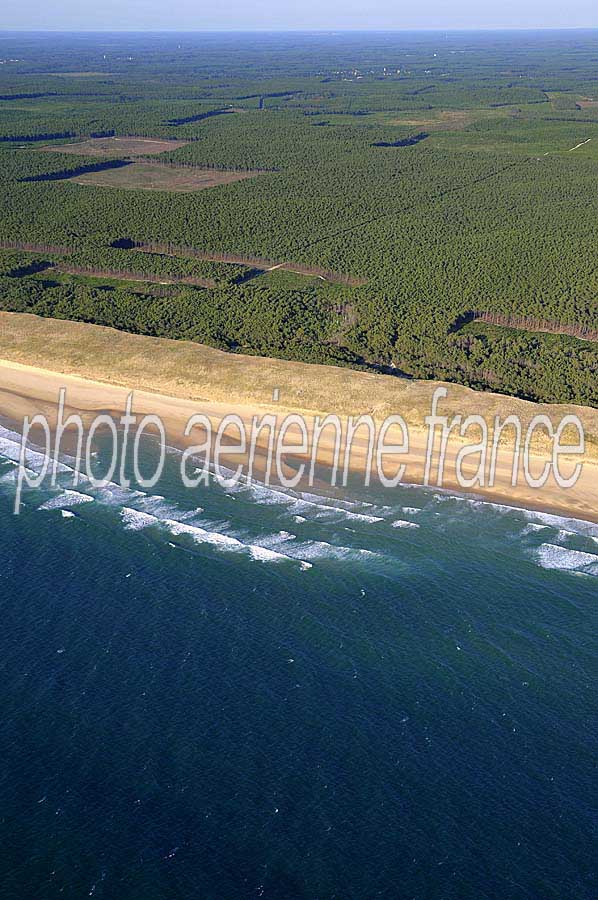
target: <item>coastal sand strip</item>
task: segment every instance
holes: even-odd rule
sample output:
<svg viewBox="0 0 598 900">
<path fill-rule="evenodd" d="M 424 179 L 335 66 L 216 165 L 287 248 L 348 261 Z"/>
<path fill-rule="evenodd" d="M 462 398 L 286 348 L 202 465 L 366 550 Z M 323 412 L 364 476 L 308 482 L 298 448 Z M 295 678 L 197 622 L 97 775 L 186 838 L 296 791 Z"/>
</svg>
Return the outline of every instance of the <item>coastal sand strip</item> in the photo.
<svg viewBox="0 0 598 900">
<path fill-rule="evenodd" d="M 405 481 L 419 484 L 423 480 L 427 434 L 424 424 L 437 383 L 413 381 L 337 368 L 228 354 L 197 344 L 127 334 L 99 326 L 40 318 L 23 314 L 0 313 L 0 412 L 16 422 L 38 410 L 55 417 L 59 387 L 66 386 L 69 410 L 81 410 L 89 417 L 104 409 L 120 415 L 130 390 L 135 392 L 134 410 L 139 414 L 156 413 L 162 417 L 170 441 L 177 446 L 201 442 L 198 433 L 185 440 L 183 429 L 191 414 L 203 411 L 215 425 L 226 415 L 235 411 L 248 426 L 254 415 L 273 411 L 280 422 L 288 412 L 302 412 L 309 421 L 316 414 L 335 413 L 341 417 L 369 413 L 379 423 L 392 413 L 401 413 L 410 427 L 410 449 L 407 461 Z M 475 493 L 486 499 L 598 521 L 598 473 L 597 456 L 598 412 L 580 407 L 533 404 L 504 396 L 480 393 L 455 385 L 446 385 L 449 394 L 440 411 L 445 415 L 481 413 L 489 421 L 496 415 L 519 414 L 524 425 L 541 411 L 557 422 L 568 412 L 576 412 L 582 419 L 588 440 L 581 479 L 575 487 L 564 491 L 551 479 L 542 490 L 532 490 L 520 479 L 519 487 L 511 487 L 511 454 L 507 444 L 500 451 L 496 485 L 491 489 L 478 488 Z M 443 487 L 456 489 L 454 459 L 464 441 L 450 442 Z M 351 469 L 362 471 L 366 458 L 366 443 L 360 436 L 352 446 Z M 323 434 L 319 444 L 318 462 L 325 466 L 333 460 L 332 432 Z M 536 445 L 532 466 L 535 472 L 541 471 L 548 449 Z M 388 471 L 392 471 L 393 459 L 388 458 Z M 273 403 L 276 389 L 281 399 Z"/>
</svg>

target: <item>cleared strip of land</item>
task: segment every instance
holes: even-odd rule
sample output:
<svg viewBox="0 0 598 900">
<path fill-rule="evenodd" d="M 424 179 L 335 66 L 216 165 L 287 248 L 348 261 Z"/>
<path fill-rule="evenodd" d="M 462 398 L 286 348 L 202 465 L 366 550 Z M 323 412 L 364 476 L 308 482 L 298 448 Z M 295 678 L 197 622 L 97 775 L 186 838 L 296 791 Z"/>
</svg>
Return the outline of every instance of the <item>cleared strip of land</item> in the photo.
<svg viewBox="0 0 598 900">
<path fill-rule="evenodd" d="M 207 261 L 240 265 L 266 272 L 281 269 L 306 276 L 317 277 L 328 282 L 353 286 L 365 285 L 366 280 L 355 276 L 328 270 L 324 268 L 301 263 L 286 261 L 274 261 L 263 258 L 229 253 L 218 253 L 210 251 L 203 251 L 190 247 L 183 247 L 165 243 L 135 242 L 131 240 L 132 248 L 140 252 L 184 258 L 195 258 Z"/>
<path fill-rule="evenodd" d="M 74 249 L 70 247 L 46 244 L 26 243 L 22 242 L 4 241 L 0 241 L 0 249 L 21 252 L 29 252 L 38 254 L 65 255 L 73 253 Z"/>
<path fill-rule="evenodd" d="M 183 276 L 155 275 L 124 270 L 98 269 L 91 267 L 79 267 L 60 264 L 45 271 L 54 271 L 65 274 L 86 276 L 92 278 L 127 281 L 132 282 L 152 283 L 166 285 L 177 285 L 175 284 L 198 286 L 211 289 L 216 287 L 216 282 L 212 279 L 189 276 Z"/>
<path fill-rule="evenodd" d="M 566 335 L 582 340 L 593 342 L 598 342 L 598 332 L 581 325 L 572 325 L 542 320 L 532 317 L 526 317 L 488 312 L 471 312 L 462 317 L 454 330 L 458 331 L 467 324 L 474 322 L 482 322 L 491 325 L 534 333 L 537 332 Z"/>
</svg>

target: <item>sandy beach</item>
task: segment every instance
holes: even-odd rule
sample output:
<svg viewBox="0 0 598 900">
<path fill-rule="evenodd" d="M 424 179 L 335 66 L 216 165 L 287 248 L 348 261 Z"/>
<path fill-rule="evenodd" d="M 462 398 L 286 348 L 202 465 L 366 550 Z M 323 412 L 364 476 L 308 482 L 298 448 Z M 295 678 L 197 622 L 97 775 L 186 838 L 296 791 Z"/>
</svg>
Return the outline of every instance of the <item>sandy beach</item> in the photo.
<svg viewBox="0 0 598 900">
<path fill-rule="evenodd" d="M 161 417 L 169 443 L 180 448 L 201 443 L 206 431 L 197 427 L 185 438 L 185 427 L 190 417 L 198 412 L 208 417 L 215 432 L 225 415 L 237 414 L 249 431 L 253 417 L 271 413 L 276 417 L 276 429 L 290 412 L 302 414 L 312 439 L 314 417 L 335 414 L 345 426 L 349 416 L 370 415 L 378 427 L 388 415 L 401 414 L 408 428 L 409 454 L 385 456 L 384 471 L 389 475 L 405 463 L 404 483 L 423 484 L 429 435 L 424 419 L 429 415 L 437 383 L 402 379 L 331 367 L 228 354 L 201 345 L 128 334 L 93 325 L 44 319 L 22 314 L 0 313 L 0 413 L 18 426 L 26 416 L 43 413 L 54 428 L 60 388 L 66 388 L 65 416 L 77 411 L 87 424 L 100 412 L 120 418 L 131 390 L 134 394 L 133 412 L 139 417 L 151 413 Z M 586 438 L 585 454 L 562 458 L 567 477 L 578 463 L 583 463 L 580 478 L 570 489 L 558 486 L 552 473 L 542 488 L 531 488 L 520 471 L 516 486 L 512 485 L 513 447 L 506 438 L 500 441 L 494 484 L 467 491 L 486 500 L 598 522 L 598 411 L 578 407 L 538 404 L 446 384 L 447 394 L 437 411 L 442 415 L 481 415 L 490 426 L 495 416 L 517 415 L 525 429 L 536 415 L 547 415 L 556 426 L 567 413 L 579 416 Z M 455 473 L 458 452 L 475 441 L 475 429 L 465 437 L 453 436 L 448 440 L 442 488 L 463 491 Z M 336 437 L 332 428 L 322 430 L 317 446 L 317 463 L 322 487 L 327 482 L 323 472 L 333 461 Z M 537 476 L 551 456 L 551 445 L 541 429 L 535 432 L 529 469 Z M 352 473 L 364 473 L 369 452 L 365 432 L 356 432 L 347 466 Z M 265 472 L 268 434 L 261 435 L 252 474 L 258 478 Z M 292 474 L 300 463 L 310 459 L 310 454 L 289 451 L 284 457 L 283 472 Z M 223 463 L 247 465 L 247 454 L 223 454 Z M 471 455 L 461 470 L 471 477 L 479 466 L 479 456 Z M 429 484 L 437 487 L 438 435 Z M 299 443 L 292 428 L 288 433 L 288 444 Z M 225 440 L 235 443 L 238 435 L 225 432 Z M 387 444 L 396 443 L 394 431 L 388 431 Z"/>
</svg>

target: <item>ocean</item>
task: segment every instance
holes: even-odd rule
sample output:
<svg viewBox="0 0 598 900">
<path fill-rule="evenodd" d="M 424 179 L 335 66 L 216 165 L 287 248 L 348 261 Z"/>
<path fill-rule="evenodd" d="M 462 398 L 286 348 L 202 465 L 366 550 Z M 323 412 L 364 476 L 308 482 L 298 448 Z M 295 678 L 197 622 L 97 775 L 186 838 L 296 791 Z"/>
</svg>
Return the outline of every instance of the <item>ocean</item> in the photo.
<svg viewBox="0 0 598 900">
<path fill-rule="evenodd" d="M 596 897 L 598 526 L 408 486 L 387 490 L 349 486 L 342 496 L 266 489 L 258 485 L 225 489 L 216 483 L 188 492 L 178 483 L 179 454 L 170 452 L 164 476 L 152 492 L 82 483 L 73 490 L 67 457 L 56 486 L 24 491 L 22 514 L 13 516 L 18 435 L 6 425 L 0 429 L 0 517 L 3 534 L 0 735 L 1 895 L 9 898 L 69 898 L 235 900 L 369 900 L 373 898 L 582 900 Z M 156 447 L 149 438 L 143 449 L 150 470 Z M 105 450 L 100 441 L 96 461 L 101 470 Z"/>
</svg>

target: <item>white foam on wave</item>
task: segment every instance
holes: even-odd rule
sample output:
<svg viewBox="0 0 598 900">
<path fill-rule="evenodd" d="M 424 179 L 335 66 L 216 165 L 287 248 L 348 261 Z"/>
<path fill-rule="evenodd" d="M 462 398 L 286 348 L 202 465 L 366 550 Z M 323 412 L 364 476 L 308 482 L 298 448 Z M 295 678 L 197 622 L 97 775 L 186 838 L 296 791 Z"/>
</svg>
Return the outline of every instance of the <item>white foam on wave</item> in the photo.
<svg viewBox="0 0 598 900">
<path fill-rule="evenodd" d="M 310 512 L 313 518 L 320 519 L 318 518 L 332 519 L 339 518 L 354 521 L 360 521 L 368 524 L 372 524 L 383 521 L 383 517 L 363 513 L 359 513 L 334 505 L 307 499 L 302 497 L 291 499 L 291 509 L 299 513 Z"/>
<path fill-rule="evenodd" d="M 529 522 L 523 529 L 520 536 L 525 536 L 532 533 L 536 533 L 540 531 L 546 530 L 549 526 L 537 523 Z"/>
<path fill-rule="evenodd" d="M 220 464 L 218 476 L 214 465 L 211 462 L 208 466 L 208 476 L 228 494 L 247 493 L 263 505 L 293 505 L 299 502 L 316 505 L 320 505 L 328 509 L 350 510 L 356 507 L 365 508 L 373 505 L 365 501 L 350 500 L 337 498 L 329 498 L 305 491 L 295 492 L 289 488 L 271 486 L 250 478 L 245 474 L 237 475 L 236 471 Z M 168 451 L 181 455 L 182 451 L 174 447 L 167 447 Z M 202 468 L 196 469 L 196 472 L 202 471 L 205 461 L 198 457 L 193 457 L 196 461 L 201 462 Z M 231 484 L 222 484 L 223 480 L 231 481 Z M 323 500 L 329 500 L 329 504 L 324 504 Z"/>
<path fill-rule="evenodd" d="M 580 536 L 578 532 L 574 532 L 566 529 L 560 529 L 557 534 L 557 540 L 560 542 L 565 542 L 573 538 L 579 538 Z M 549 527 L 548 525 L 544 527 Z"/>
<path fill-rule="evenodd" d="M 405 506 L 401 508 L 401 510 L 404 514 L 417 514 L 422 512 L 422 510 L 423 509 L 414 507 Z"/>
<path fill-rule="evenodd" d="M 525 510 L 521 510 L 530 521 L 545 525 L 570 534 L 581 535 L 591 537 L 598 537 L 598 525 L 587 521 L 548 513 Z"/>
<path fill-rule="evenodd" d="M 364 508 L 371 507 L 373 504 L 357 501 L 351 501 L 334 498 L 328 498 L 308 492 L 294 493 L 271 487 L 254 481 L 250 482 L 241 479 L 237 484 L 226 487 L 226 492 L 231 495 L 241 492 L 247 493 L 255 500 L 263 506 L 277 505 L 286 506 L 296 517 L 296 521 L 306 521 L 302 513 L 308 512 L 312 513 L 312 518 L 330 518 L 339 517 L 371 524 L 382 521 L 384 517 L 355 511 L 359 507 Z"/>
<path fill-rule="evenodd" d="M 333 559 L 354 560 L 369 557 L 375 558 L 378 554 L 364 549 L 338 546 L 320 541 L 308 541 L 292 545 L 297 536 L 284 531 L 277 534 L 261 538 L 259 542 L 245 543 L 234 536 L 207 529 L 199 525 L 170 519 L 162 519 L 133 508 L 124 507 L 121 511 L 122 520 L 127 530 L 140 530 L 153 526 L 165 528 L 174 536 L 187 535 L 197 542 L 211 544 L 223 550 L 248 553 L 252 559 L 259 561 L 286 561 L 299 562 L 301 569 L 308 569 L 312 567 L 311 559 Z M 284 544 L 285 554 L 271 548 L 278 544 Z"/>
<path fill-rule="evenodd" d="M 447 491 L 442 493 L 435 493 L 433 498 L 439 502 L 456 501 L 472 508 L 481 510 L 486 509 L 491 509 L 501 514 L 518 513 L 526 514 L 528 510 L 523 509 L 507 505 L 484 499 L 456 494 Z"/>
<path fill-rule="evenodd" d="M 259 561 L 280 561 L 285 560 L 289 561 L 293 558 L 259 545 L 247 545 L 252 558 Z M 300 560 L 301 565 L 306 568 L 312 566 L 304 560 Z"/>
<path fill-rule="evenodd" d="M 187 534 L 199 543 L 209 543 L 228 550 L 248 552 L 252 559 L 259 561 L 267 561 L 271 562 L 290 561 L 295 558 L 265 546 L 267 538 L 260 544 L 253 543 L 247 544 L 232 536 L 220 532 L 210 531 L 199 526 L 173 520 L 164 520 L 165 525 L 169 528 L 173 535 Z M 303 560 L 299 560 L 303 569 L 311 566 Z M 291 540 L 294 536 L 290 535 L 286 540 Z"/>
<path fill-rule="evenodd" d="M 567 571 L 574 573 L 598 576 L 598 555 L 562 547 L 554 544 L 544 543 L 534 551 L 536 560 L 541 567 L 548 569 Z"/>
<path fill-rule="evenodd" d="M 257 545 L 271 548 L 282 545 L 297 539 L 296 535 L 284 530 L 277 532 L 277 533 L 265 536 L 255 541 Z"/>
<path fill-rule="evenodd" d="M 264 546 L 244 543 L 234 536 L 206 529 L 199 525 L 168 518 L 162 519 L 147 513 L 131 508 L 123 507 L 121 514 L 125 527 L 129 530 L 139 530 L 152 526 L 164 527 L 173 536 L 188 536 L 198 543 L 212 545 L 224 550 L 236 552 L 247 552 L 251 558 L 257 561 L 277 562 L 282 561 L 295 561 L 293 558 Z M 299 563 L 305 563 L 302 568 L 311 567 L 304 561 L 299 559 Z"/>
<path fill-rule="evenodd" d="M 192 525 L 188 523 L 172 519 L 159 519 L 158 522 L 168 528 L 171 534 L 176 536 L 183 535 L 189 535 L 195 540 L 200 543 L 207 543 L 236 550 L 243 550 L 246 546 L 238 539 L 232 536 L 215 531 L 211 531 L 198 525 Z"/>
<path fill-rule="evenodd" d="M 247 494 L 262 505 L 288 505 L 293 503 L 295 498 L 281 490 L 275 489 L 255 481 L 249 482 L 245 479 L 241 479 L 235 483 L 228 485 L 222 485 L 219 479 L 215 478 L 216 483 L 229 495 L 234 495 L 238 493 L 243 493 Z"/>
<path fill-rule="evenodd" d="M 398 519 L 391 523 L 393 528 L 413 528 L 417 529 L 421 526 L 417 523 L 405 520 Z"/>
<path fill-rule="evenodd" d="M 476 509 L 489 508 L 503 514 L 520 514 L 532 524 L 537 524 L 551 527 L 558 531 L 567 531 L 572 534 L 598 538 L 598 525 L 589 521 L 555 514 L 502 504 L 487 500 L 455 494 L 449 491 L 442 490 L 433 494 L 434 499 L 441 503 L 451 500 L 457 501 Z"/>
<path fill-rule="evenodd" d="M 47 471 L 49 475 L 53 470 L 53 463 L 45 454 L 39 451 L 26 448 L 23 459 L 28 469 L 32 470 L 36 476 L 47 466 Z M 20 444 L 6 437 L 0 437 L 0 455 L 8 460 L 18 463 L 21 457 L 21 448 Z M 58 462 L 55 470 L 60 473 L 69 471 L 69 468 L 62 463 Z"/>
<path fill-rule="evenodd" d="M 63 518 L 67 519 L 71 519 L 76 518 L 75 513 L 67 509 L 61 509 L 60 511 Z"/>
<path fill-rule="evenodd" d="M 0 425 L 0 456 L 11 461 L 18 463 L 21 457 L 21 452 L 22 436 L 18 433 Z M 26 446 L 24 456 L 24 461 L 27 467 L 33 470 L 35 474 L 42 471 L 47 464 L 49 472 L 53 471 L 53 462 L 41 448 L 33 446 Z M 70 471 L 69 467 L 58 461 L 56 462 L 56 471 L 61 473 Z"/>
<path fill-rule="evenodd" d="M 164 523 L 173 535 L 177 536 L 183 534 L 188 535 L 199 543 L 206 543 L 215 545 L 225 549 L 248 552 L 253 560 L 264 561 L 291 561 L 291 557 L 272 549 L 266 545 L 267 538 L 260 544 L 247 544 L 235 537 L 221 532 L 208 530 L 196 524 L 192 525 L 185 522 L 165 519 Z M 288 535 L 285 540 L 292 540 L 294 535 Z"/>
<path fill-rule="evenodd" d="M 337 508 L 347 510 L 349 511 L 358 507 L 371 507 L 372 503 L 336 498 L 329 498 L 313 493 L 303 491 L 299 493 L 300 499 L 316 504 L 322 504 L 323 500 L 327 500 L 329 501 L 328 505 L 333 508 Z"/>
<path fill-rule="evenodd" d="M 295 552 L 303 558 L 313 559 L 362 560 L 366 558 L 379 558 L 379 554 L 362 548 L 353 548 L 331 544 L 323 541 L 307 541 L 297 545 L 294 550 L 288 549 L 287 552 L 290 555 Z"/>
<path fill-rule="evenodd" d="M 0 437 L 4 437 L 20 443 L 21 437 L 19 433 L 0 424 Z"/>
<path fill-rule="evenodd" d="M 4 473 L 0 478 L 0 483 L 15 483 L 19 475 L 19 467 L 17 463 L 13 463 L 14 468 Z M 38 478 L 38 473 L 24 466 L 25 473 L 31 478 Z"/>
<path fill-rule="evenodd" d="M 41 510 L 47 510 L 60 509 L 65 510 L 71 507 L 85 503 L 92 502 L 94 498 L 88 495 L 72 490 L 67 489 L 58 495 L 44 502 L 38 509 Z"/>
<path fill-rule="evenodd" d="M 183 521 L 194 517 L 204 512 L 202 507 L 196 507 L 190 510 L 182 510 L 174 503 L 167 501 L 163 495 L 146 495 L 139 498 L 132 498 L 138 506 L 145 512 L 160 518 L 172 518 Z"/>
<path fill-rule="evenodd" d="M 43 448 L 36 445 L 25 447 L 24 457 L 25 471 L 29 478 L 38 477 L 45 468 L 49 478 L 55 470 L 57 474 L 74 473 L 74 469 L 62 461 L 65 455 L 61 453 L 61 459 L 57 459 L 55 465 L 53 458 L 48 456 Z M 22 435 L 12 430 L 0 425 L 0 456 L 6 460 L 18 464 L 21 456 Z M 3 480 L 12 480 L 16 479 L 16 473 L 7 473 L 10 477 Z M 85 475 L 81 475 L 80 479 L 85 479 Z"/>
<path fill-rule="evenodd" d="M 367 514 L 344 511 L 344 515 L 348 518 L 354 520 L 362 521 L 371 524 L 383 521 L 383 517 L 371 515 Z"/>
<path fill-rule="evenodd" d="M 123 507 L 120 512 L 121 517 L 125 526 L 129 530 L 136 531 L 157 524 L 158 521 L 155 516 L 127 507 Z"/>
<path fill-rule="evenodd" d="M 93 487 L 95 497 L 100 503 L 110 506 L 123 506 L 132 501 L 144 498 L 148 496 L 142 491 L 120 486 L 113 482 L 107 482 L 101 486 Z"/>
</svg>

